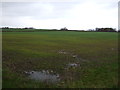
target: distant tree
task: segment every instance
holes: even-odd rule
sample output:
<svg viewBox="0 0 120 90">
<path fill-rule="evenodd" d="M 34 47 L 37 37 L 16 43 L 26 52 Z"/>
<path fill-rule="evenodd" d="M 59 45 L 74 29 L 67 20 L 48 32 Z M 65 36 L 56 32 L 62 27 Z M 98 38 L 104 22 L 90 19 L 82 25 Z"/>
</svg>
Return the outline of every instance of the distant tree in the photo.
<svg viewBox="0 0 120 90">
<path fill-rule="evenodd" d="M 69 30 L 65 27 L 63 28 L 59 29 L 65 31 Z"/>
<path fill-rule="evenodd" d="M 29 27 L 29 29 L 35 29 L 33 27 Z"/>
<path fill-rule="evenodd" d="M 32 27 L 26 27 L 23 29 L 35 29 Z"/>
<path fill-rule="evenodd" d="M 88 31 L 94 31 L 94 29 L 88 29 Z"/>
<path fill-rule="evenodd" d="M 116 29 L 110 28 L 96 28 L 96 31 L 99 32 L 116 32 Z"/>
<path fill-rule="evenodd" d="M 24 29 L 28 29 L 26 26 Z"/>
<path fill-rule="evenodd" d="M 9 27 L 2 27 L 2 29 L 9 29 Z"/>
</svg>

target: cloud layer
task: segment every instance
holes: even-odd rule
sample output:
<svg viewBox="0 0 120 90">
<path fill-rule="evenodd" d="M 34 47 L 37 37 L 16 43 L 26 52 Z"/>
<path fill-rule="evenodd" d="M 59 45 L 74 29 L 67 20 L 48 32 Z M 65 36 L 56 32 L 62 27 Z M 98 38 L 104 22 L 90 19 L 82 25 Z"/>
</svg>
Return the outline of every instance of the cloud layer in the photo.
<svg viewBox="0 0 120 90">
<path fill-rule="evenodd" d="M 77 0 L 73 2 L 6 2 L 2 3 L 2 25 L 0 26 L 18 27 L 26 27 L 45 28 L 50 28 L 50 29 L 54 28 L 59 29 L 63 27 L 67 27 L 69 29 L 75 29 L 80 30 L 93 29 L 97 27 L 109 27 L 116 28 L 118 27 L 117 22 L 118 24 L 118 4 L 117 0 L 83 0 L 77 1 Z"/>
</svg>

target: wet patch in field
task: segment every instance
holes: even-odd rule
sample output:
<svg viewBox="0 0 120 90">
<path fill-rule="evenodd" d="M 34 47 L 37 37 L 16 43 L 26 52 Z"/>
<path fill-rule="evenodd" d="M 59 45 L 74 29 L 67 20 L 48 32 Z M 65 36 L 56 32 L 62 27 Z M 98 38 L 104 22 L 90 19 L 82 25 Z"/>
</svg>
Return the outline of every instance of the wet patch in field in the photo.
<svg viewBox="0 0 120 90">
<path fill-rule="evenodd" d="M 81 68 L 80 64 L 78 63 L 70 63 L 66 65 L 65 69 L 67 70 L 71 68 L 79 68 L 77 67 Z"/>
<path fill-rule="evenodd" d="M 111 48 L 112 51 L 118 50 L 115 48 Z"/>
<path fill-rule="evenodd" d="M 34 71 L 26 72 L 25 70 L 25 75 L 26 73 L 29 77 L 31 79 L 43 82 L 56 83 L 60 81 L 59 74 L 54 74 L 52 70 L 50 73 L 47 69 L 46 71 L 44 70 L 40 71 Z"/>
<path fill-rule="evenodd" d="M 76 63 L 71 63 L 67 65 L 69 66 L 67 67 L 76 67 L 80 66 Z"/>
<path fill-rule="evenodd" d="M 75 59 L 77 61 L 73 62 L 75 63 L 70 65 L 77 66 L 81 64 L 80 63 L 80 62 L 84 63 L 82 62 L 89 62 L 89 60 L 82 59 L 79 55 L 75 54 L 76 53 L 66 51 L 63 49 L 64 50 L 59 50 L 58 53 L 63 54 L 65 54 Z M 79 64 L 78 64 L 78 63 L 79 63 Z M 77 64 L 77 65 L 76 65 L 76 64 Z"/>
<path fill-rule="evenodd" d="M 61 51 L 58 51 L 58 53 L 63 54 L 67 54 L 69 53 L 63 50 L 59 50 Z"/>
</svg>

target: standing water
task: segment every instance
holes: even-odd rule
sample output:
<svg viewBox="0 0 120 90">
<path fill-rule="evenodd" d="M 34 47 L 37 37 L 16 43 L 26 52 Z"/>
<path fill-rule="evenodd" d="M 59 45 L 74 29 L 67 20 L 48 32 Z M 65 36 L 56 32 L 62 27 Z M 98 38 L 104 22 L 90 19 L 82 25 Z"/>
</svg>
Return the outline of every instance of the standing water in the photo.
<svg viewBox="0 0 120 90">
<path fill-rule="evenodd" d="M 48 72 L 50 71 L 46 71 L 45 70 L 41 71 L 36 71 L 26 72 L 26 74 L 28 74 L 30 78 L 30 79 L 37 80 L 43 82 L 45 82 L 56 83 L 60 81 L 59 76 L 59 74 L 53 74 Z"/>
</svg>

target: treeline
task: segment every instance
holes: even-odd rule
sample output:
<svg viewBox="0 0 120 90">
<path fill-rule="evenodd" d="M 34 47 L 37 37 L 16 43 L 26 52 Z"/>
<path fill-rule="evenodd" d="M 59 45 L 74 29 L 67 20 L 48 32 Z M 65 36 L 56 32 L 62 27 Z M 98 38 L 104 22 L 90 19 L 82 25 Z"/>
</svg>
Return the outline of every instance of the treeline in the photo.
<svg viewBox="0 0 120 90">
<path fill-rule="evenodd" d="M 61 28 L 60 31 L 77 31 L 86 32 L 117 32 L 115 28 L 98 28 L 86 30 L 70 30 L 65 27 L 63 28 Z M 50 32 L 50 30 L 54 31 L 52 30 L 57 31 L 59 31 L 58 29 L 36 29 L 32 27 L 18 28 L 13 28 L 5 27 L 0 28 L 4 30 L 2 31 L 7 30 L 7 31 L 12 30 L 26 30 L 24 31 L 32 29 L 30 30 L 49 30 Z M 117 31 L 120 32 L 120 30 Z"/>
<path fill-rule="evenodd" d="M 98 28 L 94 29 L 90 29 L 86 31 L 93 32 L 117 32 L 116 29 L 110 28 Z M 65 27 L 66 28 L 64 28 L 59 29 L 63 31 L 67 31 L 69 30 Z M 84 31 L 86 30 L 79 30 L 85 32 Z M 77 31 L 78 31 L 78 30 L 74 30 Z M 72 29 L 72 31 L 73 31 L 73 30 Z"/>
<path fill-rule="evenodd" d="M 32 27 L 31 27 L 19 28 L 14 28 L 4 27 L 0 28 L 3 29 L 36 29 Z"/>
<path fill-rule="evenodd" d="M 98 28 L 94 29 L 90 29 L 86 31 L 93 32 L 117 32 L 116 29 L 110 28 Z M 59 29 L 63 31 L 67 31 L 69 30 L 65 27 L 66 28 L 64 28 Z M 79 31 L 83 31 L 83 32 L 87 30 L 81 30 Z M 77 29 L 76 31 L 78 31 Z M 72 29 L 72 31 L 73 31 L 73 30 Z M 119 31 L 118 30 L 118 32 L 119 32 Z"/>
<path fill-rule="evenodd" d="M 99 32 L 117 32 L 116 29 L 110 28 L 96 28 L 96 30 L 94 31 Z"/>
</svg>

